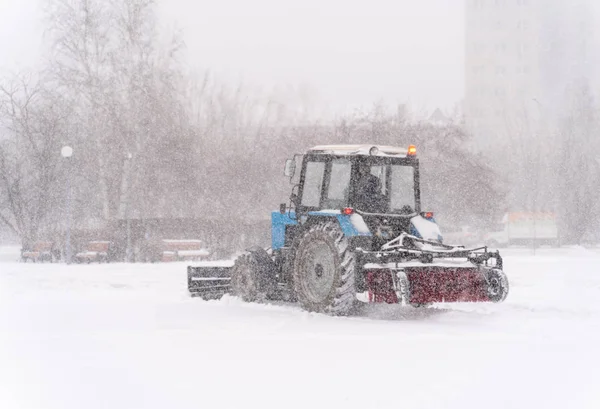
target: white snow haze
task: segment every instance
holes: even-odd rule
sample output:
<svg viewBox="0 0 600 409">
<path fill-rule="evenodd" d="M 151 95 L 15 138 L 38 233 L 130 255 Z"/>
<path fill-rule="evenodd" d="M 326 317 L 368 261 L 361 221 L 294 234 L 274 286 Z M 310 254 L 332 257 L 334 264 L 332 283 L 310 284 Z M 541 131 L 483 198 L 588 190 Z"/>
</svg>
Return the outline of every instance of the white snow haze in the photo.
<svg viewBox="0 0 600 409">
<path fill-rule="evenodd" d="M 339 112 L 361 107 L 370 107 L 372 103 L 382 100 L 392 104 L 411 102 L 419 109 L 440 107 L 451 109 L 463 96 L 463 38 L 464 12 L 460 4 L 463 0 L 429 0 L 423 1 L 399 0 L 349 1 L 333 0 L 327 1 L 309 0 L 301 2 L 269 0 L 248 1 L 240 0 L 158 0 L 161 29 L 166 34 L 180 29 L 186 46 L 184 60 L 194 69 L 209 69 L 230 81 L 245 81 L 265 88 L 293 86 L 302 86 L 331 103 L 330 111 Z M 0 68 L 32 65 L 41 57 L 42 13 L 46 0 L 0 0 Z"/>
<path fill-rule="evenodd" d="M 464 14 L 459 0 L 430 0 L 422 1 L 400 0 L 349 1 L 337 0 L 324 1 L 310 0 L 300 2 L 269 0 L 248 1 L 232 0 L 218 1 L 202 0 L 198 1 L 172 0 L 162 5 L 163 21 L 176 21 L 184 31 L 188 61 L 195 66 L 208 66 L 233 78 L 242 78 L 270 86 L 280 84 L 305 84 L 341 110 L 368 105 L 381 99 L 393 104 L 411 101 L 417 105 L 450 107 L 461 98 L 463 90 L 463 36 Z"/>
<path fill-rule="evenodd" d="M 600 0 L 0 0 L 0 409 L 321 409 L 521 409 L 599 409 L 600 401 Z"/>
</svg>

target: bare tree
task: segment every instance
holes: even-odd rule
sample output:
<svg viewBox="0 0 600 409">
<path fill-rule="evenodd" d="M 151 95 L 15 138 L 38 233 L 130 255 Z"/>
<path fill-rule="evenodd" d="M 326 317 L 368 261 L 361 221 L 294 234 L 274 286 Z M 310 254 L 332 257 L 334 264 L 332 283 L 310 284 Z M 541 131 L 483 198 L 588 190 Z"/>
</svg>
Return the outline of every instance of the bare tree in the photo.
<svg viewBox="0 0 600 409">
<path fill-rule="evenodd" d="M 109 169 L 116 169 L 110 159 L 110 152 L 114 147 L 119 148 L 119 141 L 112 140 L 110 133 L 110 114 L 106 108 L 112 78 L 111 61 L 118 45 L 111 26 L 113 19 L 112 10 L 106 2 L 94 0 L 50 0 L 47 11 L 48 33 L 54 51 L 50 61 L 49 70 L 53 75 L 57 87 L 72 101 L 79 125 L 77 134 L 73 134 L 69 143 L 73 145 L 80 164 L 80 173 L 84 175 L 89 189 L 93 189 L 94 194 L 88 198 L 88 202 L 97 199 L 101 205 L 101 216 L 107 220 L 111 214 Z M 95 209 L 96 205 L 87 207 Z"/>
<path fill-rule="evenodd" d="M 100 0 L 51 0 L 48 13 L 49 33 L 55 46 L 50 67 L 59 88 L 65 91 L 76 105 L 80 132 L 74 136 L 78 154 L 82 159 L 80 172 L 86 175 L 86 191 L 95 193 L 87 196 L 87 201 L 98 201 L 101 206 L 101 217 L 106 221 L 118 219 L 123 186 L 130 186 L 138 195 L 137 206 L 142 208 L 156 204 L 155 194 L 147 189 L 147 176 L 159 174 L 158 183 L 149 183 L 159 190 L 161 178 L 171 172 L 164 164 L 172 165 L 168 151 L 157 152 L 160 146 L 164 148 L 165 140 L 183 140 L 187 131 L 181 112 L 181 74 L 176 56 L 182 44 L 177 37 L 164 47 L 159 45 L 156 33 L 155 2 L 151 0 L 104 1 Z M 130 168 L 131 183 L 124 184 L 124 161 L 130 153 L 133 158 Z M 190 152 L 183 147 L 178 152 Z M 86 206 L 93 210 L 97 206 Z"/>
<path fill-rule="evenodd" d="M 56 185 L 60 177 L 59 154 L 63 135 L 67 132 L 68 116 L 64 103 L 60 98 L 44 89 L 32 76 L 21 76 L 0 84 L 0 122 L 4 134 L 0 141 L 0 190 L 3 194 L 0 203 L 0 219 L 26 241 L 36 240 L 41 232 L 55 219 L 56 210 L 60 208 L 60 192 Z"/>
</svg>

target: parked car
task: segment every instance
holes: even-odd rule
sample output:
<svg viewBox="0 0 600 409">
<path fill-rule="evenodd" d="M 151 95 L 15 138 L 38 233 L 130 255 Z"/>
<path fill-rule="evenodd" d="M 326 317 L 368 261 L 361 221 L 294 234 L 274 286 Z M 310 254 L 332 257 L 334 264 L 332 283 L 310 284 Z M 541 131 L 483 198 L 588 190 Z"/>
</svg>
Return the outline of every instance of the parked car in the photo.
<svg viewBox="0 0 600 409">
<path fill-rule="evenodd" d="M 501 222 L 497 224 L 493 230 L 485 234 L 484 239 L 485 244 L 491 247 L 503 247 L 511 245 L 530 245 L 534 243 L 558 246 L 560 242 L 556 220 L 556 214 L 548 212 L 513 212 L 505 214 Z"/>
<path fill-rule="evenodd" d="M 442 226 L 441 230 L 442 232 L 443 240 L 445 244 L 454 245 L 473 246 L 477 245 L 482 244 L 482 240 L 480 238 L 480 234 L 476 230 L 476 229 L 470 226 Z"/>
</svg>

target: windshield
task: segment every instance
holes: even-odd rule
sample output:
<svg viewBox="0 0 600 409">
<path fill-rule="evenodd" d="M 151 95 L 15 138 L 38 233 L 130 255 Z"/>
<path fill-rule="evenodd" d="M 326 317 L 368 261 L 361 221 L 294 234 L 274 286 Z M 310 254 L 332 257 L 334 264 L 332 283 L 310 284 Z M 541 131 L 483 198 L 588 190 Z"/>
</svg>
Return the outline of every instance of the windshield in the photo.
<svg viewBox="0 0 600 409">
<path fill-rule="evenodd" d="M 391 168 L 391 187 L 390 191 L 391 195 L 391 199 L 390 208 L 393 213 L 403 213 L 402 209 L 408 206 L 414 211 L 415 207 L 414 176 L 414 168 L 410 166 L 405 166 L 393 165 Z"/>
<path fill-rule="evenodd" d="M 360 210 L 371 213 L 394 213 L 403 214 L 412 213 L 415 208 L 414 175 L 414 169 L 412 166 L 392 165 L 362 165 L 359 170 L 358 177 L 355 206 Z"/>
</svg>

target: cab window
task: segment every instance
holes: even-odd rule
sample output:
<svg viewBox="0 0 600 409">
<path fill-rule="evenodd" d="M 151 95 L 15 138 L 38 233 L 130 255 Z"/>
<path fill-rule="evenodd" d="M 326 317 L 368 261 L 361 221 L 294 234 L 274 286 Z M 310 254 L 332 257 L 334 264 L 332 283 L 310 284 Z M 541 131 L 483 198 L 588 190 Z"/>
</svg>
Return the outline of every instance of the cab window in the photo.
<svg viewBox="0 0 600 409">
<path fill-rule="evenodd" d="M 329 181 L 326 196 L 323 204 L 323 208 L 328 209 L 334 209 L 341 208 L 347 205 L 349 188 L 351 175 L 351 164 L 349 160 L 339 159 L 331 162 L 331 167 Z"/>
<path fill-rule="evenodd" d="M 393 165 L 391 168 L 391 211 L 398 212 L 405 208 L 415 209 L 415 204 L 414 173 L 414 168 L 410 166 L 405 166 Z"/>
<path fill-rule="evenodd" d="M 325 162 L 308 162 L 306 166 L 305 176 L 303 190 L 302 194 L 301 205 L 307 207 L 319 207 L 322 187 L 323 183 L 325 167 Z"/>
</svg>

